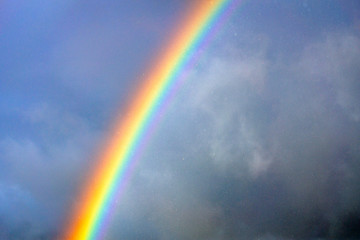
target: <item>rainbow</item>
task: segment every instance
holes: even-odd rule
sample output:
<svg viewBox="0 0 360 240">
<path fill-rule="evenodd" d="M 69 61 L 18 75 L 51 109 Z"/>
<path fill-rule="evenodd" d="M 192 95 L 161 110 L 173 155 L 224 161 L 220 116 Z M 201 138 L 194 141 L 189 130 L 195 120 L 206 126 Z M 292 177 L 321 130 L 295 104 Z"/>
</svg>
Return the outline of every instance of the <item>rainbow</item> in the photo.
<svg viewBox="0 0 360 240">
<path fill-rule="evenodd" d="M 162 54 L 155 60 L 139 86 L 134 93 L 128 104 L 124 114 L 116 121 L 112 130 L 112 134 L 92 171 L 89 174 L 80 194 L 71 210 L 64 232 L 60 239 L 73 240 L 86 240 L 101 239 L 115 201 L 119 197 L 120 190 L 125 183 L 137 155 L 149 133 L 150 129 L 157 117 L 164 107 L 168 98 L 181 82 L 180 77 L 186 67 L 191 66 L 199 51 L 209 42 L 209 38 L 236 7 L 239 1 L 231 0 L 193 0 L 182 21 L 168 44 L 161 52 Z"/>
</svg>

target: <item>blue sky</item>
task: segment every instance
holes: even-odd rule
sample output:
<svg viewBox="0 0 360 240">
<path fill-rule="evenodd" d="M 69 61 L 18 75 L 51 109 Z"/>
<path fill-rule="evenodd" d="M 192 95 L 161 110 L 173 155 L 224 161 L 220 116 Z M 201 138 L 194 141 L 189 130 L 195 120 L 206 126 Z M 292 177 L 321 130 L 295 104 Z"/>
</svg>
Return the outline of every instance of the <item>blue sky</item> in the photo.
<svg viewBox="0 0 360 240">
<path fill-rule="evenodd" d="M 360 218 L 360 139 L 360 4 L 355 0 L 309 0 L 275 1 L 246 0 L 241 4 L 201 56 L 166 112 L 136 168 L 124 196 L 119 201 L 107 233 L 108 239 L 332 239 L 359 238 Z M 190 1 L 175 1 L 58 0 L 47 2 L 35 0 L 5 0 L 0 3 L 0 239 L 53 239 L 60 230 L 84 176 L 93 162 L 113 118 L 121 113 L 125 103 L 146 68 L 161 50 Z"/>
</svg>

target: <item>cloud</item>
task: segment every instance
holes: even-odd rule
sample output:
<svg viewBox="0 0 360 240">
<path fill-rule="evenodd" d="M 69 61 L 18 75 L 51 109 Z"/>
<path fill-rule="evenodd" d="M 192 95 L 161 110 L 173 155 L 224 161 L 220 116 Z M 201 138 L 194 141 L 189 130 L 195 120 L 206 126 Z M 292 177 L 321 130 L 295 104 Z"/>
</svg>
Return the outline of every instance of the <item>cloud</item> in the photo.
<svg viewBox="0 0 360 240">
<path fill-rule="evenodd" d="M 357 91 L 359 88 L 359 82 L 356 80 L 359 75 L 359 71 L 357 67 L 359 64 L 360 46 L 358 34 L 345 31 L 328 34 L 321 39 L 323 40 L 312 44 L 305 49 L 304 55 L 299 63 L 297 70 L 303 72 L 304 77 L 309 80 L 321 82 L 326 87 L 331 87 L 336 94 L 336 102 L 343 108 L 346 113 L 353 121 L 360 121 L 360 111 L 358 103 L 360 99 L 360 95 Z"/>
<path fill-rule="evenodd" d="M 91 155 L 96 152 L 95 146 L 101 137 L 100 129 L 92 128 L 86 120 L 78 116 L 48 104 L 39 104 L 31 107 L 26 111 L 19 113 L 22 120 L 37 133 L 32 133 L 31 137 L 7 137 L 0 139 L 0 150 L 2 157 L 0 162 L 2 171 L 0 182 L 3 187 L 1 192 L 7 196 L 4 201 L 13 195 L 16 199 L 8 204 L 4 202 L 0 205 L 9 210 L 0 212 L 0 217 L 5 224 L 10 224 L 11 228 L 15 229 L 26 223 L 30 230 L 40 234 L 55 231 L 65 216 L 63 211 L 70 206 L 79 185 L 84 176 L 84 169 L 88 166 L 92 159 Z M 14 208 L 21 213 L 21 217 L 17 217 L 16 211 L 10 211 Z M 16 204 L 17 200 L 21 204 Z"/>
<path fill-rule="evenodd" d="M 250 112 L 254 109 L 252 104 L 261 104 L 262 99 L 257 98 L 261 95 L 265 83 L 268 69 L 268 62 L 264 55 L 265 53 L 264 49 L 254 51 L 250 54 L 238 53 L 238 56 L 228 57 L 219 57 L 211 60 L 204 69 L 193 76 L 191 82 L 191 89 L 188 93 L 191 97 L 187 97 L 186 106 L 194 112 L 202 111 L 206 118 L 202 119 L 203 130 L 205 131 L 203 139 L 211 139 L 209 143 L 211 147 L 209 150 L 214 163 L 221 169 L 234 169 L 234 166 L 239 165 L 236 169 L 241 168 L 251 168 L 254 176 L 266 168 L 270 159 L 264 160 L 261 147 L 258 143 L 257 136 L 252 128 L 248 114 L 258 114 Z M 258 102 L 250 102 L 254 100 Z"/>
<path fill-rule="evenodd" d="M 135 229 L 139 222 L 144 226 L 151 226 L 147 236 L 156 236 L 156 238 L 196 239 L 306 239 L 313 238 L 324 239 L 354 237 L 359 236 L 355 229 L 358 223 L 360 189 L 359 184 L 359 133 L 358 120 L 348 106 L 355 106 L 360 90 L 356 82 L 358 74 L 357 70 L 359 38 L 351 32 L 337 32 L 323 35 L 306 46 L 300 55 L 293 54 L 290 61 L 275 60 L 268 57 L 266 49 L 248 48 L 242 53 L 241 49 L 229 57 L 225 53 L 227 49 L 217 49 L 213 56 L 202 61 L 197 70 L 191 73 L 190 80 L 179 93 L 179 97 L 168 112 L 138 167 L 123 206 L 119 206 L 117 219 L 125 221 L 133 217 L 131 229 Z M 345 104 L 341 99 L 344 95 L 350 100 Z"/>
</svg>

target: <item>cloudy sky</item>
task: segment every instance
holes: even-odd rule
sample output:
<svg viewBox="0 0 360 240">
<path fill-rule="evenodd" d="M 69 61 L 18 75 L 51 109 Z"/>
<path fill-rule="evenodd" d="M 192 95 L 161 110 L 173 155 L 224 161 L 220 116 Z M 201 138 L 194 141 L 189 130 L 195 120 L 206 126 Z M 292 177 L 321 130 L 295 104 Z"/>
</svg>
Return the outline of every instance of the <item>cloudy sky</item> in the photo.
<svg viewBox="0 0 360 240">
<path fill-rule="evenodd" d="M 187 78 L 167 109 L 136 167 L 126 191 L 118 201 L 106 235 L 107 239 L 200 239 L 209 240 L 252 239 L 268 240 L 360 238 L 360 2 L 356 0 L 295 0 L 289 1 L 267 0 L 248 0 L 242 2 L 202 54 L 195 66 L 188 70 Z M 50 1 L 28 0 L 0 1 L 0 239 L 46 240 L 55 238 L 60 231 L 85 175 L 94 162 L 114 117 L 121 115 L 126 101 L 146 68 L 161 50 L 190 2 L 178 0 L 144 1 L 122 0 L 56 0 Z"/>
</svg>

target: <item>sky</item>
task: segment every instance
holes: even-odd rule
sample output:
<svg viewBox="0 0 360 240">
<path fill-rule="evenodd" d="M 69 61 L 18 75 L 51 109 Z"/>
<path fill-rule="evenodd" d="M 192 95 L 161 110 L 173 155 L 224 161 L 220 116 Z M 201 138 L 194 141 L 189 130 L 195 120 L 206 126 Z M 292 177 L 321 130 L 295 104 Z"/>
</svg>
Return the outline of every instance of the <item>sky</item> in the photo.
<svg viewBox="0 0 360 240">
<path fill-rule="evenodd" d="M 117 200 L 105 239 L 193 239 L 216 240 L 249 239 L 265 240 L 316 239 L 360 239 L 360 2 L 356 0 L 290 0 L 246 0 L 241 3 L 186 74 L 186 79 L 168 107 L 139 160 L 123 195 Z M 140 1 L 126 0 L 56 0 L 50 1 L 28 0 L 2 0 L 0 4 L 0 239 L 48 240 L 56 238 L 61 231 L 86 175 L 95 162 L 115 117 L 120 116 L 145 70 L 161 52 L 191 2 L 183 0 Z"/>
</svg>

